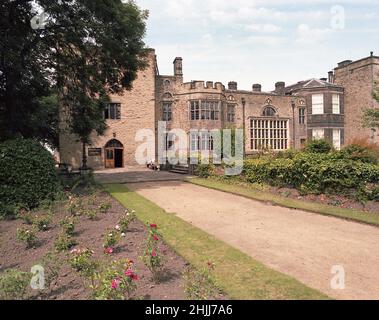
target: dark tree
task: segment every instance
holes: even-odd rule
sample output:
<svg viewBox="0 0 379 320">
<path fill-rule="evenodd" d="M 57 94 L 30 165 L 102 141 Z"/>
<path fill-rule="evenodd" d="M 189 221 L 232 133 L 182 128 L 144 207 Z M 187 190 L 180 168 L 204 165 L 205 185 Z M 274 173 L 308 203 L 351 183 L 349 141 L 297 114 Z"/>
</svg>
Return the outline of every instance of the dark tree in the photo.
<svg viewBox="0 0 379 320">
<path fill-rule="evenodd" d="M 146 51 L 143 39 L 146 27 L 147 12 L 142 10 L 132 1 L 124 3 L 120 0 L 79 0 L 65 1 L 37 0 L 33 2 L 22 0 L 6 0 L 1 2 L 0 7 L 0 140 L 4 140 L 14 136 L 33 137 L 56 145 L 58 104 L 62 105 L 63 115 L 67 117 L 66 129 L 75 134 L 83 144 L 90 143 L 90 133 L 94 131 L 101 135 L 106 127 L 103 117 L 103 112 L 111 94 L 120 94 L 126 89 L 130 89 L 138 71 L 146 66 Z"/>
</svg>

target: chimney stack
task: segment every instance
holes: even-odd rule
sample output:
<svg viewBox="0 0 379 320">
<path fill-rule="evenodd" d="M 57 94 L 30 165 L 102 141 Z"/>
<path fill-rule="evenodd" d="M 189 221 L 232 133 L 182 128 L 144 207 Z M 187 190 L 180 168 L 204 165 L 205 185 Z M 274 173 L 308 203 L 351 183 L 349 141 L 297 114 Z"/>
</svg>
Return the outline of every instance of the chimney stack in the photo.
<svg viewBox="0 0 379 320">
<path fill-rule="evenodd" d="M 176 57 L 173 63 L 174 65 L 174 75 L 177 76 L 181 77 L 183 76 L 182 61 L 183 59 L 180 57 Z"/>
<path fill-rule="evenodd" d="M 285 92 L 285 82 L 277 82 L 275 85 L 275 92 L 279 94 L 284 94 Z"/>
<path fill-rule="evenodd" d="M 261 84 L 253 84 L 252 88 L 253 92 L 261 92 L 262 87 Z"/>
<path fill-rule="evenodd" d="M 328 74 L 328 82 L 330 83 L 334 83 L 334 72 L 333 71 L 329 71 Z"/>
<path fill-rule="evenodd" d="M 237 82 L 232 81 L 228 83 L 228 89 L 231 90 L 237 90 L 238 86 Z"/>
</svg>

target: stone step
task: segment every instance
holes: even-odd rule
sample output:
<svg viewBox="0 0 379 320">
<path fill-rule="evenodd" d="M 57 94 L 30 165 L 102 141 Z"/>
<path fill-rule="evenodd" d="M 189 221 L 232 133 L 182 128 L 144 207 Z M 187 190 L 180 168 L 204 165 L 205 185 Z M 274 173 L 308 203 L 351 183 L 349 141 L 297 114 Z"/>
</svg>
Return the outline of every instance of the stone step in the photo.
<svg viewBox="0 0 379 320">
<path fill-rule="evenodd" d="M 181 174 L 188 174 L 189 172 L 189 167 L 187 166 L 173 166 L 171 170 L 169 171 L 171 172 Z"/>
</svg>

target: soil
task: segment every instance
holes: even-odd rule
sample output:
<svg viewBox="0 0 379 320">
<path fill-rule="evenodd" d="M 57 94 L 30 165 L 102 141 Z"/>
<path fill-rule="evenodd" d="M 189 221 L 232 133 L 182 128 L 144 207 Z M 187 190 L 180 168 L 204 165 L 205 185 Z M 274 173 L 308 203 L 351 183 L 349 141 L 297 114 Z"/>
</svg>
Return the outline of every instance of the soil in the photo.
<svg viewBox="0 0 379 320">
<path fill-rule="evenodd" d="M 115 252 L 110 256 L 106 256 L 103 251 L 104 234 L 109 230 L 114 229 L 121 215 L 126 210 L 119 203 L 104 192 L 100 192 L 96 202 L 97 206 L 102 203 L 111 203 L 112 207 L 107 214 L 99 214 L 98 221 L 93 221 L 84 216 L 80 217 L 76 226 L 77 233 L 74 237 L 78 244 L 75 248 L 88 248 L 94 251 L 94 256 L 96 260 L 104 262 L 123 259 L 132 259 L 135 263 L 134 268 L 140 278 L 137 282 L 137 289 L 134 298 L 151 300 L 180 299 L 185 299 L 183 278 L 182 273 L 188 264 L 163 242 L 160 249 L 165 257 L 165 268 L 161 282 L 157 284 L 153 281 L 150 271 L 145 267 L 140 258 L 143 252 L 147 234 L 147 228 L 137 220 L 132 222 L 126 235 L 115 248 Z M 10 268 L 17 268 L 23 271 L 30 271 L 31 267 L 39 263 L 44 255 L 53 248 L 53 244 L 60 230 L 59 222 L 67 215 L 66 205 L 54 206 L 54 214 L 51 230 L 37 233 L 38 242 L 35 248 L 27 249 L 24 243 L 17 241 L 16 236 L 17 228 L 25 226 L 24 222 L 20 220 L 6 221 L 0 221 L 0 233 L 1 237 L 0 252 L 0 272 Z M 82 300 L 91 298 L 91 291 L 84 285 L 83 280 L 70 266 L 67 262 L 67 258 L 64 253 L 60 255 L 62 266 L 56 284 L 52 285 L 51 291 L 42 295 L 30 289 L 30 299 L 69 300 Z M 45 213 L 41 211 L 35 214 Z M 83 202 L 86 203 L 86 197 Z"/>
<path fill-rule="evenodd" d="M 318 289 L 331 297 L 339 299 L 379 299 L 379 275 L 377 271 L 379 263 L 379 228 L 332 217 L 275 206 L 239 196 L 182 182 L 161 182 L 157 183 L 141 183 L 129 184 L 128 187 L 156 204 L 168 212 L 176 214 L 177 216 L 230 245 L 239 249 L 259 261 L 276 270 L 294 277 L 308 286 Z M 345 289 L 338 290 L 331 288 L 331 281 L 337 276 L 331 272 L 335 266 L 342 267 L 345 272 Z"/>
</svg>

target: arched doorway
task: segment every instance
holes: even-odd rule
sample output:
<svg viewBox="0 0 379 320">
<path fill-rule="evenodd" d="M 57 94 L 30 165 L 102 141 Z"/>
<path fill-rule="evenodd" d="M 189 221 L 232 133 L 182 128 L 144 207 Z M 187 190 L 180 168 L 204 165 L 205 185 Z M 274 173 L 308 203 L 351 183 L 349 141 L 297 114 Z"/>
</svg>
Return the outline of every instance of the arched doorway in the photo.
<svg viewBox="0 0 379 320">
<path fill-rule="evenodd" d="M 105 167 L 108 168 L 123 168 L 124 166 L 124 149 L 123 144 L 119 141 L 115 139 L 111 139 L 105 146 Z"/>
</svg>

